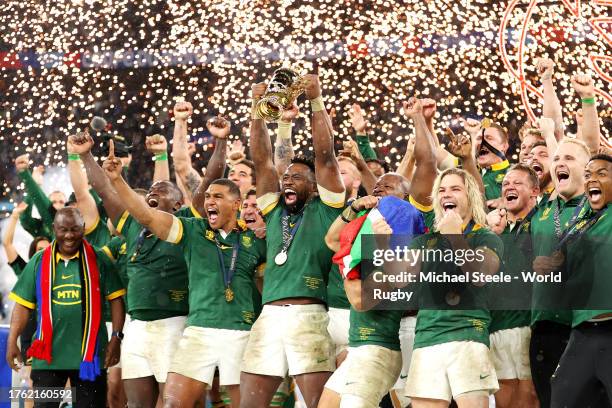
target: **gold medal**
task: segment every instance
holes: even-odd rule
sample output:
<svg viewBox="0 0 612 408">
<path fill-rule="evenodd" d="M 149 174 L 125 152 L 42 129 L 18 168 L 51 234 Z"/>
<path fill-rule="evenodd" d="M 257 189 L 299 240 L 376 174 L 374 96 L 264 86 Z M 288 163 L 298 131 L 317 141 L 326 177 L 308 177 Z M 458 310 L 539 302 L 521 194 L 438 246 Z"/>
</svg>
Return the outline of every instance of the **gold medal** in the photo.
<svg viewBox="0 0 612 408">
<path fill-rule="evenodd" d="M 228 286 L 225 290 L 225 298 L 227 302 L 231 302 L 234 298 L 234 294 L 233 290 L 229 287 Z"/>
</svg>

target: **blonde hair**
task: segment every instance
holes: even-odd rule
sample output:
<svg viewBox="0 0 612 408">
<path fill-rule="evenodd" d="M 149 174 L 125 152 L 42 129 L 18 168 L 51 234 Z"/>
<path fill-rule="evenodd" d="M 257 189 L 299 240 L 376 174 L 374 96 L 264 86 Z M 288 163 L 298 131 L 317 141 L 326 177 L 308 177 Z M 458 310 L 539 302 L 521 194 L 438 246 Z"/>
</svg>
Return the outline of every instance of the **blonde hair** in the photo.
<svg viewBox="0 0 612 408">
<path fill-rule="evenodd" d="M 587 160 L 591 157 L 591 153 L 589 148 L 588 146 L 583 140 L 575 138 L 564 137 L 557 145 L 557 149 L 563 144 L 568 143 L 572 143 L 580 147 L 587 156 Z"/>
<path fill-rule="evenodd" d="M 432 192 L 432 197 L 435 216 L 435 221 L 436 225 L 442 219 L 444 212 L 439 200 L 439 190 L 442 180 L 449 175 L 456 175 L 462 178 L 466 189 L 466 192 L 471 212 L 471 218 L 476 224 L 486 225 L 486 217 L 485 206 L 482 194 L 474 177 L 462 169 L 454 168 L 450 168 L 439 174 L 435 180 Z"/>
</svg>

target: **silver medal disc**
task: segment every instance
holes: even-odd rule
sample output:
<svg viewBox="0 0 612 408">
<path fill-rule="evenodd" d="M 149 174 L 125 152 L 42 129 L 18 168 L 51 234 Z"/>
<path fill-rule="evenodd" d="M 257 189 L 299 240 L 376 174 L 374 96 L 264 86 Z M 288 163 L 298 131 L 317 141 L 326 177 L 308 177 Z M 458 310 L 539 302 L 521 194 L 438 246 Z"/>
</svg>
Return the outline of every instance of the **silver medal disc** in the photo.
<svg viewBox="0 0 612 408">
<path fill-rule="evenodd" d="M 283 251 L 282 251 L 275 256 L 275 263 L 278 265 L 283 265 L 287 260 L 287 253 Z"/>
</svg>

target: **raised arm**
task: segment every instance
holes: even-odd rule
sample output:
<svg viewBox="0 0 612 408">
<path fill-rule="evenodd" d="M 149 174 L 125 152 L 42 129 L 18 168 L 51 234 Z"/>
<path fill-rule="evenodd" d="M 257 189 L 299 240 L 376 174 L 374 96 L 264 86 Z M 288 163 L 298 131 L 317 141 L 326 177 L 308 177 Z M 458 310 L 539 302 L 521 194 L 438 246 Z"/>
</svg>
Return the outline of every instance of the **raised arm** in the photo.
<svg viewBox="0 0 612 408">
<path fill-rule="evenodd" d="M 404 177 L 410 181 L 412 180 L 415 166 L 414 150 L 416 137 L 409 137 L 407 145 L 405 154 L 398 166 L 396 172 Z"/>
<path fill-rule="evenodd" d="M 74 138 L 69 137 L 67 142 L 68 164 L 68 170 L 71 182 L 75 195 L 77 207 L 83 216 L 85 223 L 85 230 L 90 231 L 99 221 L 99 213 L 94 199 L 89 192 L 87 177 L 82 168 L 80 156 L 75 150 L 75 147 L 73 142 Z"/>
<path fill-rule="evenodd" d="M 441 147 L 436 133 L 434 122 L 435 116 L 437 110 L 437 104 L 435 100 L 430 98 L 424 98 L 422 101 L 422 110 L 426 125 L 428 130 L 435 148 Z"/>
<path fill-rule="evenodd" d="M 91 149 L 94 143 L 92 138 L 86 133 L 83 133 L 69 137 L 69 142 L 73 151 L 80 156 L 85 168 L 87 175 L 92 187 L 100 197 L 103 203 L 105 210 L 112 222 L 116 222 L 121 216 L 126 209 L 123 203 L 123 199 L 113 188 L 103 170 L 98 164 L 91 153 Z"/>
<path fill-rule="evenodd" d="M 554 131 L 556 139 L 559 140 L 564 136 L 564 130 L 561 104 L 559 100 L 553 83 L 554 63 L 551 59 L 545 58 L 540 58 L 537 63 L 537 71 L 540 77 L 541 82 L 543 86 L 543 93 L 544 97 L 543 104 L 543 116 L 554 120 Z"/>
<path fill-rule="evenodd" d="M 257 114 L 255 107 L 258 100 L 264 95 L 266 88 L 266 83 L 259 83 L 252 86 L 252 94 L 253 102 L 252 117 L 250 129 L 250 141 L 249 146 L 250 154 L 255 166 L 256 176 L 256 183 L 257 197 L 261 197 L 268 193 L 276 193 L 280 191 L 279 180 L 279 176 L 274 165 L 272 158 L 272 149 L 267 127 L 263 118 Z"/>
<path fill-rule="evenodd" d="M 305 76 L 306 84 L 305 94 L 310 101 L 313 114 L 311 122 L 313 141 L 315 156 L 315 172 L 317 184 L 327 190 L 333 193 L 341 193 L 345 192 L 334 150 L 333 137 L 333 131 L 331 125 L 331 120 L 324 106 L 321 94 L 321 89 L 318 75 L 310 74 Z"/>
<path fill-rule="evenodd" d="M 26 192 L 31 198 L 32 202 L 37 208 L 39 212 L 43 229 L 47 231 L 52 231 L 52 227 L 55 211 L 50 200 L 45 194 L 42 189 L 34 179 L 31 172 L 29 170 L 29 155 L 25 154 L 16 158 L 15 163 L 16 169 L 20 178 L 24 183 Z"/>
<path fill-rule="evenodd" d="M 414 156 L 416 168 L 412 180 L 410 191 L 410 196 L 420 204 L 426 206 L 430 206 L 432 202 L 431 198 L 434 181 L 437 175 L 437 165 L 434 150 L 434 144 L 423 115 L 422 106 L 422 102 L 413 96 L 409 101 L 404 102 L 404 112 L 412 119 L 415 129 L 415 141 Z"/>
<path fill-rule="evenodd" d="M 597 154 L 600 146 L 600 127 L 595 98 L 593 79 L 587 75 L 574 75 L 571 80 L 572 86 L 581 98 L 583 122 L 581 129 L 581 139 L 588 145 L 591 154 Z"/>
<path fill-rule="evenodd" d="M 557 148 L 558 143 L 555 134 L 555 124 L 553 119 L 547 117 L 543 117 L 538 119 L 536 123 L 546 143 L 548 153 L 549 157 L 553 157 L 555 152 Z"/>
<path fill-rule="evenodd" d="M 284 110 L 278 123 L 277 132 L 277 137 L 275 142 L 274 157 L 274 163 L 278 174 L 284 174 L 295 155 L 291 139 L 293 122 L 299 114 L 299 110 L 295 102 L 291 109 Z"/>
<path fill-rule="evenodd" d="M 177 180 L 177 185 L 179 180 L 185 188 L 189 201 L 191 201 L 193 193 L 196 191 L 201 181 L 201 175 L 191 166 L 191 157 L 189 145 L 187 138 L 188 126 L 188 118 L 192 115 L 193 109 L 191 103 L 187 102 L 176 102 L 174 109 L 174 128 L 172 148 L 173 164 Z"/>
<path fill-rule="evenodd" d="M 446 131 L 447 136 L 450 141 L 448 148 L 451 154 L 461 159 L 464 170 L 474 177 L 484 198 L 485 190 L 481 175 L 476 165 L 475 159 L 473 155 L 472 140 L 471 136 L 461 135 L 455 135 L 449 127 Z"/>
<path fill-rule="evenodd" d="M 33 199 L 29 196 L 24 197 L 24 201 L 27 205 L 26 209 L 20 214 L 19 220 L 23 228 L 30 234 L 34 237 L 40 235 L 44 235 L 41 230 L 42 230 L 42 224 L 41 220 L 33 217 L 32 212 L 33 205 L 32 204 Z"/>
<path fill-rule="evenodd" d="M 356 141 L 360 152 L 364 159 L 368 160 L 371 159 L 377 159 L 377 155 L 370 144 L 369 136 L 367 134 L 368 123 L 365 117 L 364 113 L 359 104 L 354 103 L 351 107 L 348 112 L 351 122 L 351 124 L 355 132 Z"/>
<path fill-rule="evenodd" d="M 24 202 L 17 205 L 14 209 L 9 218 L 6 228 L 5 234 L 3 240 L 3 244 L 7 256 L 8 264 L 13 263 L 19 256 L 13 243 L 15 230 L 20 216 L 23 211 L 29 206 Z"/>
<path fill-rule="evenodd" d="M 349 137 L 348 140 L 343 142 L 343 150 L 339 152 L 342 155 L 348 155 L 354 162 L 361 176 L 361 184 L 368 194 L 372 193 L 377 180 L 376 176 L 371 171 L 363 157 L 357 143 Z"/>
<path fill-rule="evenodd" d="M 205 193 L 211 183 L 215 180 L 222 177 L 225 171 L 227 144 L 227 139 L 230 133 L 231 126 L 229 121 L 220 116 L 210 119 L 207 123 L 207 128 L 216 140 L 215 147 L 207 165 L 205 174 L 200 183 L 192 198 L 192 205 L 200 214 L 204 214 L 204 209 Z"/>
<path fill-rule="evenodd" d="M 155 135 L 146 137 L 145 141 L 145 145 L 148 152 L 154 155 L 155 168 L 154 169 L 153 183 L 160 181 L 166 181 L 170 180 L 170 174 L 168 161 L 167 144 L 167 140 L 163 135 L 155 134 Z"/>
<path fill-rule="evenodd" d="M 174 216 L 168 213 L 149 207 L 145 202 L 143 198 L 130 188 L 121 175 L 122 165 L 120 160 L 114 156 L 114 144 L 111 139 L 109 149 L 109 156 L 103 164 L 104 171 L 117 193 L 121 198 L 127 211 L 142 225 L 148 229 L 155 235 L 161 239 L 166 239 L 170 232 L 173 224 Z"/>
</svg>

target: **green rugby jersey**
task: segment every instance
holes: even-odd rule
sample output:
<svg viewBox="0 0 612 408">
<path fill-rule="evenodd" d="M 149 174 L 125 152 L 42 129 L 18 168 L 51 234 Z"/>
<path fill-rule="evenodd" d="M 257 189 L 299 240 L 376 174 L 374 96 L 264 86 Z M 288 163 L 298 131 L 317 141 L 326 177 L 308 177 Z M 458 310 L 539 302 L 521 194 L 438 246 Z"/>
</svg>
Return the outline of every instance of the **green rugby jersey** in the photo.
<svg viewBox="0 0 612 408">
<path fill-rule="evenodd" d="M 105 246 L 111 239 L 111 234 L 105 221 L 104 221 L 100 216 L 92 227 L 85 231 L 85 238 L 92 246 L 101 247 Z"/>
<path fill-rule="evenodd" d="M 80 254 L 66 261 L 58 255 L 55 275 L 52 284 L 52 305 L 51 310 L 53 322 L 52 360 L 50 365 L 45 361 L 34 358 L 32 364 L 32 370 L 78 370 L 82 359 L 81 351 L 83 331 L 82 323 L 83 313 L 81 304 L 83 293 L 79 270 Z M 37 313 L 39 305 L 37 297 L 36 284 L 36 277 L 42 258 L 43 251 L 39 251 L 28 263 L 12 291 L 9 298 Z M 100 277 L 100 289 L 103 295 L 101 299 L 103 315 L 107 307 L 105 302 L 124 295 L 125 291 L 112 262 L 102 250 L 95 249 Z M 99 360 L 103 365 L 105 348 L 107 343 L 108 336 L 104 319 L 101 319 L 100 327 L 98 333 Z"/>
<path fill-rule="evenodd" d="M 19 178 L 23 181 L 27 195 L 25 201 L 29 204 L 25 211 L 20 216 L 20 221 L 25 230 L 34 237 L 40 236 L 44 236 L 50 239 L 54 239 L 53 224 L 53 220 L 55 211 L 50 200 L 33 178 L 29 169 L 18 173 Z M 36 206 L 40 215 L 40 219 L 36 219 L 32 217 L 32 206 Z"/>
<path fill-rule="evenodd" d="M 148 321 L 157 320 L 177 316 L 188 315 L 188 282 L 187 267 L 182 249 L 177 246 L 164 241 L 149 233 L 131 216 L 126 211 L 116 223 L 118 232 L 125 238 L 126 244 L 127 272 L 128 283 L 127 292 L 127 311 L 133 319 Z M 176 216 L 194 216 L 191 208 L 185 207 L 175 213 Z"/>
<path fill-rule="evenodd" d="M 187 326 L 194 326 L 235 330 L 249 330 L 256 317 L 257 308 L 253 297 L 257 291 L 255 284 L 255 276 L 257 267 L 264 263 L 266 250 L 265 241 L 255 237 L 254 233 L 245 227 L 231 232 L 225 237 L 218 231 L 213 230 L 204 218 L 176 218 L 180 224 L 179 233 L 174 242 L 184 256 L 189 272 L 189 303 L 190 307 L 187 322 Z M 222 253 L 224 268 L 230 269 L 233 251 L 239 244 L 235 271 L 230 284 L 233 297 L 228 302 L 222 265 L 219 256 L 219 249 Z"/>
<path fill-rule="evenodd" d="M 329 278 L 327 287 L 327 291 L 328 307 L 333 308 L 345 309 L 349 309 L 350 305 L 344 287 L 344 280 L 339 271 L 339 268 L 337 264 L 333 264 L 329 273 Z"/>
<path fill-rule="evenodd" d="M 571 271 L 571 293 L 579 293 L 584 304 L 605 305 L 611 304 L 610 297 L 610 289 L 612 285 L 612 276 L 610 272 L 610 252 L 612 248 L 612 205 L 608 204 L 601 215 L 593 225 L 582 235 L 568 244 L 566 256 L 567 264 L 567 270 Z M 612 313 L 612 309 L 602 310 L 586 310 L 581 309 L 572 311 L 572 328 L 601 314 Z M 594 217 L 597 212 L 589 207 L 579 221 L 579 225 Z"/>
<path fill-rule="evenodd" d="M 403 310 L 380 310 L 358 311 L 351 307 L 350 312 L 349 347 L 356 347 L 366 345 L 378 345 L 393 350 L 400 351 L 400 343 L 399 336 L 400 322 L 403 314 Z"/>
<path fill-rule="evenodd" d="M 555 223 L 554 219 L 555 209 L 558 205 L 559 211 L 559 219 L 561 232 L 565 230 L 577 207 L 583 199 L 584 195 L 580 195 L 567 201 L 563 200 L 560 196 L 551 201 L 541 202 L 538 210 L 532 219 L 531 228 L 533 251 L 534 257 L 541 256 L 551 256 L 558 242 L 555 231 Z M 561 324 L 571 324 L 572 312 L 569 310 L 542 310 L 537 306 L 555 298 L 556 292 L 547 283 L 539 284 L 534 282 L 533 289 L 533 297 L 531 317 L 531 323 L 532 325 L 538 321 L 544 321 L 548 320 Z"/>
<path fill-rule="evenodd" d="M 498 199 L 501 195 L 501 186 L 506 173 L 510 165 L 508 159 L 501 162 L 495 163 L 488 168 L 482 170 L 482 179 L 484 186 L 486 200 Z"/>
<path fill-rule="evenodd" d="M 341 213 L 344 203 L 335 203 L 325 202 L 318 196 L 312 198 L 299 214 L 290 215 L 289 224 L 294 225 L 302 217 L 301 223 L 288 250 L 286 262 L 282 265 L 277 265 L 274 260 L 283 246 L 281 219 L 283 212 L 284 204 L 279 201 L 280 194 L 268 195 L 258 198 L 258 203 L 263 212 L 266 223 L 267 258 L 262 299 L 263 304 L 286 298 L 301 297 L 314 298 L 327 302 L 327 293 L 328 275 L 332 265 L 333 252 L 326 246 L 323 238 L 333 222 Z M 270 204 L 266 205 L 265 198 L 274 198 Z"/>
<path fill-rule="evenodd" d="M 483 309 L 463 310 L 444 310 L 420 309 L 417 316 L 416 333 L 415 337 L 414 348 L 425 347 L 455 341 L 474 341 L 489 345 L 489 326 L 491 318 L 489 312 L 485 307 L 487 299 L 475 299 L 475 304 L 483 304 Z M 503 254 L 503 247 L 502 242 L 498 236 L 484 227 L 477 224 L 467 236 L 467 242 L 471 248 L 487 248 L 498 256 L 501 261 Z M 463 274 L 462 270 L 456 264 L 433 261 L 422 263 L 422 271 L 444 271 L 448 272 L 454 270 L 456 274 Z M 427 297 L 431 303 L 445 294 L 439 291 L 445 291 L 439 287 L 435 288 L 431 285 L 421 284 L 419 288 L 421 296 Z M 435 233 L 427 236 L 427 244 L 448 245 L 439 240 L 443 238 L 441 234 Z M 431 239 L 438 242 L 431 243 Z"/>
<path fill-rule="evenodd" d="M 504 272 L 513 276 L 519 275 L 523 271 L 530 271 L 532 268 L 533 258 L 529 233 L 531 223 L 530 219 L 525 221 L 506 226 L 501 237 L 502 241 L 510 245 L 504 245 L 504 251 L 502 262 Z M 490 333 L 502 330 L 528 326 L 530 325 L 530 310 L 491 310 L 491 323 L 489 329 Z M 506 283 L 498 285 L 499 291 L 494 288 L 488 292 L 493 303 L 497 297 L 512 296 L 517 293 L 513 289 L 523 292 L 525 284 L 521 283 L 515 288 L 510 287 L 515 281 L 511 284 Z"/>
</svg>

